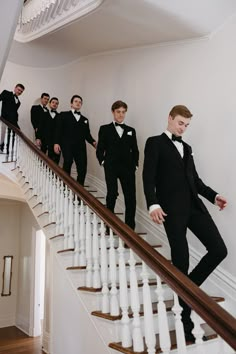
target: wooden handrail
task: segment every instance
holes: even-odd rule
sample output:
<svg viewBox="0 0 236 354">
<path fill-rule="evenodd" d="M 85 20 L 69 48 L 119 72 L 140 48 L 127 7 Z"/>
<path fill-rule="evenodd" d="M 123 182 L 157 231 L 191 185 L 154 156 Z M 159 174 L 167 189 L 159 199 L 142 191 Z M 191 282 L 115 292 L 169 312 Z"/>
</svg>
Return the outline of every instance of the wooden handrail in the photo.
<svg viewBox="0 0 236 354">
<path fill-rule="evenodd" d="M 59 176 L 64 183 L 88 205 L 90 209 L 94 211 L 106 224 L 112 228 L 119 237 L 156 273 L 187 303 L 217 332 L 235 351 L 236 349 L 236 319 L 214 301 L 202 290 L 187 277 L 175 267 L 165 258 L 130 228 L 125 224 L 115 215 L 103 205 L 72 178 L 68 175 L 50 159 L 43 153 L 18 129 L 2 118 L 0 118 L 10 129 L 14 130 L 17 135 L 50 167 L 55 174 Z"/>
</svg>

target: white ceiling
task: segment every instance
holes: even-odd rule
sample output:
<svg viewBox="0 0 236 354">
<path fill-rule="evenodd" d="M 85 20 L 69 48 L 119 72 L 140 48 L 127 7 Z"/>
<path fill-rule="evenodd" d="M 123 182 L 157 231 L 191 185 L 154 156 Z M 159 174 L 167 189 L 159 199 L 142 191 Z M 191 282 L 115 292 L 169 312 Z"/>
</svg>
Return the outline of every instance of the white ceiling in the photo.
<svg viewBox="0 0 236 354">
<path fill-rule="evenodd" d="M 226 22 L 232 16 L 236 13 L 236 0 L 106 0 L 97 10 L 90 14 L 81 18 L 65 27 L 31 42 L 24 44 L 14 41 L 12 47 L 9 58 L 10 61 L 27 66 L 44 67 L 49 67 L 63 65 L 84 56 L 107 51 L 157 44 L 167 42 L 179 41 L 207 36 L 216 30 Z"/>
</svg>

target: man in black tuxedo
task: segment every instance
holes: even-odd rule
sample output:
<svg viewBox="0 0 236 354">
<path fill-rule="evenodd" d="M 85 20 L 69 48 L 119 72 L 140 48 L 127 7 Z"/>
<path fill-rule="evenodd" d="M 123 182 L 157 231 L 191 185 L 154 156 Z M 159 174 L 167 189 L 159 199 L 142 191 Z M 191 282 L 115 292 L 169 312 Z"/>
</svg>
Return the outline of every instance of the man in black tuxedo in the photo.
<svg viewBox="0 0 236 354">
<path fill-rule="evenodd" d="M 25 88 L 22 84 L 18 83 L 15 87 L 13 92 L 12 92 L 5 90 L 0 94 L 0 101 L 2 101 L 2 105 L 1 116 L 15 126 L 20 129 L 19 125 L 18 124 L 18 110 L 21 104 L 20 99 L 19 101 L 19 96 L 24 92 Z M 2 137 L 0 137 L 0 149 L 3 150 L 4 144 L 4 142 L 5 128 L 2 132 Z M 11 131 L 12 130 L 8 129 L 8 141 L 7 145 L 9 146 L 10 133 Z M 13 132 L 13 140 L 15 134 Z"/>
<path fill-rule="evenodd" d="M 104 166 L 106 184 L 107 188 L 106 205 L 108 209 L 114 212 L 115 205 L 118 194 L 118 178 L 120 181 L 124 196 L 126 209 L 125 214 L 125 223 L 133 229 L 135 228 L 136 195 L 135 180 L 135 172 L 138 167 L 139 155 L 135 129 L 123 123 L 128 108 L 126 103 L 121 101 L 116 101 L 111 108 L 113 114 L 114 120 L 112 123 L 101 126 L 99 132 L 99 136 L 97 148 L 97 157 L 100 164 Z"/>
<path fill-rule="evenodd" d="M 64 159 L 63 168 L 70 176 L 73 161 L 75 161 L 77 172 L 77 181 L 82 185 L 84 185 L 87 169 L 87 162 L 86 141 L 96 148 L 96 143 L 95 139 L 91 136 L 88 119 L 81 114 L 80 111 L 83 101 L 82 97 L 78 95 L 74 95 L 71 99 L 71 111 L 61 112 L 58 117 L 55 138 L 54 143 L 55 141 L 54 150 L 57 155 L 62 151 L 63 157 Z"/>
<path fill-rule="evenodd" d="M 41 152 L 48 153 L 48 157 L 52 159 L 56 164 L 58 164 L 60 159 L 60 154 L 56 154 L 54 151 L 54 144 L 55 132 L 57 124 L 57 122 L 59 114 L 57 110 L 59 103 L 59 102 L 58 98 L 54 97 L 52 97 L 49 102 L 49 110 L 43 114 L 39 122 L 39 126 L 38 129 L 36 133 L 36 145 L 41 148 Z"/>
<path fill-rule="evenodd" d="M 31 108 L 31 122 L 35 131 L 35 136 L 37 139 L 36 134 L 40 124 L 41 119 L 43 119 L 43 115 L 48 112 L 47 104 L 48 104 L 50 97 L 48 93 L 42 93 L 41 95 L 40 104 L 38 105 L 33 105 Z"/>
<path fill-rule="evenodd" d="M 172 263 L 195 283 L 200 286 L 204 281 L 218 265 L 227 256 L 227 250 L 223 240 L 207 209 L 198 195 L 199 194 L 214 204 L 214 203 L 222 210 L 227 204 L 226 199 L 204 184 L 197 174 L 194 163 L 192 150 L 190 146 L 182 140 L 182 136 L 190 123 L 192 115 L 190 111 L 184 106 L 179 105 L 172 108 L 169 114 L 167 130 L 161 135 L 148 138 L 145 148 L 145 155 L 143 173 L 143 177 L 144 191 L 150 216 L 155 223 L 164 225 L 170 246 L 171 252 Z M 207 252 L 193 270 L 188 275 L 189 263 L 189 250 L 186 235 L 188 227 L 202 243 L 206 248 Z M 181 306 L 183 307 L 182 316 L 186 341 L 194 342 L 194 337 L 192 334 L 193 324 L 190 318 L 191 308 L 180 299 Z"/>
</svg>

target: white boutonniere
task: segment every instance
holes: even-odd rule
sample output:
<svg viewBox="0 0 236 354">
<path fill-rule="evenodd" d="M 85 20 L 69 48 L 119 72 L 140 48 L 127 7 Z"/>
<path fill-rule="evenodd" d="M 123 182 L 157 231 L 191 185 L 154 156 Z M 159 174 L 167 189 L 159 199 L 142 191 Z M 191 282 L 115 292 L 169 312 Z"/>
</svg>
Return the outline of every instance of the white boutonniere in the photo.
<svg viewBox="0 0 236 354">
<path fill-rule="evenodd" d="M 191 155 L 194 156 L 194 154 L 195 153 L 191 152 Z"/>
<path fill-rule="evenodd" d="M 85 120 L 84 123 L 87 124 L 88 122 L 88 120 Z"/>
<path fill-rule="evenodd" d="M 128 131 L 127 134 L 128 135 L 132 136 L 132 131 Z"/>
</svg>

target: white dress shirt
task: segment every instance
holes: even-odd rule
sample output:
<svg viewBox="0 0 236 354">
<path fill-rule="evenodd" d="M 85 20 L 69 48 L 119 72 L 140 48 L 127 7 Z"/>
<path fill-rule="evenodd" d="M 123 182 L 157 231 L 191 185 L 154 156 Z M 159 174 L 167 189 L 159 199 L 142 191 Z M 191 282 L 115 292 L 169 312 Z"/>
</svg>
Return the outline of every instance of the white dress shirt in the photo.
<svg viewBox="0 0 236 354">
<path fill-rule="evenodd" d="M 124 132 L 124 129 L 119 126 L 116 126 L 115 123 L 117 122 L 113 121 L 113 123 L 117 132 L 120 137 L 121 138 Z M 118 123 L 120 124 L 124 124 L 124 120 L 122 123 Z"/>
<path fill-rule="evenodd" d="M 77 111 L 79 114 L 75 114 L 75 111 L 77 110 L 73 109 L 72 110 L 71 109 L 72 113 L 77 121 L 78 122 L 80 120 L 80 112 Z"/>
</svg>

